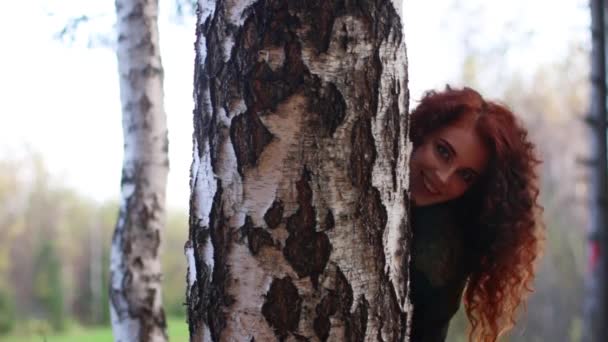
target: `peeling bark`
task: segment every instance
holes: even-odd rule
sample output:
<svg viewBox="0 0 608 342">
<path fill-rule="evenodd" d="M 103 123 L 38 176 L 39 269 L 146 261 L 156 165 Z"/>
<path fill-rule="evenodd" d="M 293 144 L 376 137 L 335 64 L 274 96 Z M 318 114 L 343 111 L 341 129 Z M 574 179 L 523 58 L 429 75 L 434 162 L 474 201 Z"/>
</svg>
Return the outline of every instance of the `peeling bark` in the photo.
<svg viewBox="0 0 608 342">
<path fill-rule="evenodd" d="M 187 300 L 191 341 L 407 341 L 411 308 L 408 299 L 407 159 L 411 148 L 407 140 L 407 81 L 405 49 L 398 9 L 392 1 L 359 1 L 231 0 L 199 2 L 195 71 L 194 149 L 191 176 L 190 236 L 185 248 L 189 264 Z"/>
<path fill-rule="evenodd" d="M 123 107 L 124 156 L 121 185 L 121 203 L 119 215 L 112 241 L 110 285 L 110 304 L 114 341 L 167 341 L 166 322 L 161 300 L 161 273 L 160 256 L 161 232 L 165 223 L 165 195 L 168 170 L 168 144 L 166 118 L 164 110 L 162 82 L 163 76 L 158 40 L 157 18 L 158 6 L 157 1 L 116 0 L 118 43 L 117 53 L 120 79 L 121 100 Z"/>
</svg>

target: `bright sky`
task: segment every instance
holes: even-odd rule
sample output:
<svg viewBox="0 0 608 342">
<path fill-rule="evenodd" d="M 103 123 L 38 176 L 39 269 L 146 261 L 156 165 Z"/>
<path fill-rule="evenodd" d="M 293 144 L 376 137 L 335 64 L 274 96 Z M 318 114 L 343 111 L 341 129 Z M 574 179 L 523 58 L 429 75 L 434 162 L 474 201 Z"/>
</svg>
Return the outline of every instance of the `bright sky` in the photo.
<svg viewBox="0 0 608 342">
<path fill-rule="evenodd" d="M 0 156 L 19 155 L 26 146 L 42 154 L 52 174 L 84 194 L 99 200 L 118 198 L 122 158 L 122 134 L 116 59 L 114 51 L 107 47 L 86 47 L 90 35 L 112 36 L 114 1 L 87 0 L 0 1 Z M 451 1 L 407 0 L 404 5 L 406 39 L 408 50 L 411 96 L 415 101 L 425 89 L 440 87 L 459 78 L 462 59 L 462 33 L 473 29 L 479 31 L 473 43 L 479 46 L 498 44 L 505 39 L 501 30 L 512 21 L 512 32 L 535 31 L 523 47 L 510 49 L 504 56 L 504 62 L 511 68 L 525 70 L 530 67 L 557 59 L 565 53 L 568 41 L 587 40 L 588 12 L 585 1 L 576 0 L 564 1 L 540 0 L 484 1 L 485 11 L 470 14 L 481 24 L 472 28 L 472 19 L 459 26 L 457 17 L 449 11 Z M 171 167 L 168 186 L 168 202 L 171 207 L 186 208 L 188 204 L 188 184 L 191 155 L 192 109 L 192 79 L 194 30 L 192 21 L 179 24 L 169 19 L 171 0 L 161 0 L 160 41 L 165 72 L 165 104 L 168 117 Z M 99 15 L 78 32 L 75 44 L 68 44 L 54 39 L 54 34 L 60 30 L 67 20 L 83 14 Z M 466 1 L 468 7 L 478 1 Z"/>
</svg>

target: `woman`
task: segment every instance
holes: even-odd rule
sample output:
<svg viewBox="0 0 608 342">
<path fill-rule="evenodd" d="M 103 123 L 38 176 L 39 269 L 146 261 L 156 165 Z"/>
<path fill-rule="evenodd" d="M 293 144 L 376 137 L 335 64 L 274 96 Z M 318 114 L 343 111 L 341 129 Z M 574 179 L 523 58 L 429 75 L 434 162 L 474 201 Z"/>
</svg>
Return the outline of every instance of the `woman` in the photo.
<svg viewBox="0 0 608 342">
<path fill-rule="evenodd" d="M 410 176 L 413 224 L 413 246 L 410 266 L 412 297 L 414 308 L 411 341 L 445 341 L 449 321 L 458 309 L 461 297 L 471 326 L 470 341 L 495 341 L 502 332 L 513 326 L 517 307 L 525 300 L 534 276 L 534 262 L 538 255 L 543 236 L 539 216 L 537 177 L 534 168 L 539 162 L 534 153 L 534 145 L 528 140 L 527 133 L 511 111 L 502 105 L 484 100 L 480 94 L 469 88 L 453 89 L 448 86 L 444 92 L 427 92 L 411 116 L 411 135 L 414 148 L 410 162 Z"/>
</svg>

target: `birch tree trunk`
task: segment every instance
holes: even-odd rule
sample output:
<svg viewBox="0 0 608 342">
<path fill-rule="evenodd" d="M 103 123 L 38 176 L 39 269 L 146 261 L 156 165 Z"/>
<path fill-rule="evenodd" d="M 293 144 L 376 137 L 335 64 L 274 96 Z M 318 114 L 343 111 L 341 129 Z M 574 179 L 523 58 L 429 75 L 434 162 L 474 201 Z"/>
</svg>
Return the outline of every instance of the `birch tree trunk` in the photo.
<svg viewBox="0 0 608 342">
<path fill-rule="evenodd" d="M 400 1 L 255 0 L 199 1 L 195 69 L 194 147 L 191 180 L 190 234 L 185 249 L 189 265 L 187 293 L 188 318 L 191 341 L 402 341 L 407 339 L 411 308 L 408 298 L 407 160 L 410 148 L 407 137 L 407 108 L 408 98 L 405 49 L 402 33 Z"/>
<path fill-rule="evenodd" d="M 606 114 L 606 40 L 605 36 L 606 30 L 605 12 L 606 8 L 603 0 L 590 0 L 592 44 L 591 59 L 591 81 L 592 81 L 589 117 L 587 121 L 590 125 L 591 139 L 590 187 L 589 191 L 590 223 L 589 236 L 590 255 L 589 272 L 587 276 L 587 296 L 585 300 L 585 319 L 586 325 L 583 331 L 583 340 L 588 342 L 601 341 L 608 341 L 608 253 L 608 193 L 607 170 L 608 170 L 606 136 L 607 121 Z"/>
<path fill-rule="evenodd" d="M 167 341 L 165 317 L 161 301 L 161 272 L 160 255 L 161 231 L 165 223 L 165 195 L 168 170 L 168 144 L 166 120 L 163 103 L 163 72 L 160 55 L 157 23 L 158 5 L 157 0 L 116 0 L 118 40 L 118 60 L 123 118 L 124 156 L 121 185 L 121 205 L 111 250 L 110 298 L 111 316 L 115 341 Z"/>
</svg>

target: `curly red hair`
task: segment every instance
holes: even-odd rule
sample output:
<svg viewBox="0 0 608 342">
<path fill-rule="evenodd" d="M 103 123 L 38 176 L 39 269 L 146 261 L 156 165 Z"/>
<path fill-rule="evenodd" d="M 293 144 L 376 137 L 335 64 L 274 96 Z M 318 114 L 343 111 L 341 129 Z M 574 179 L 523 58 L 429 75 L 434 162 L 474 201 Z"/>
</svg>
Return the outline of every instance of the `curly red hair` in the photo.
<svg viewBox="0 0 608 342">
<path fill-rule="evenodd" d="M 540 162 L 536 156 L 534 145 L 529 141 L 527 131 L 506 106 L 486 100 L 472 88 L 454 89 L 448 86 L 442 92 L 428 91 L 411 115 L 410 135 L 415 148 L 421 144 L 426 135 L 437 129 L 450 124 L 466 116 L 474 116 L 477 132 L 490 150 L 491 157 L 487 169 L 479 180 L 460 198 L 454 201 L 459 213 L 458 222 L 464 227 L 473 263 L 463 298 L 466 312 L 471 325 L 469 339 L 477 341 L 496 341 L 500 335 L 514 325 L 518 307 L 525 302 L 528 293 L 532 291 L 532 283 L 535 273 L 535 261 L 540 253 L 544 236 L 544 229 L 539 215 L 542 209 L 538 202 L 538 192 L 536 167 Z"/>
</svg>

